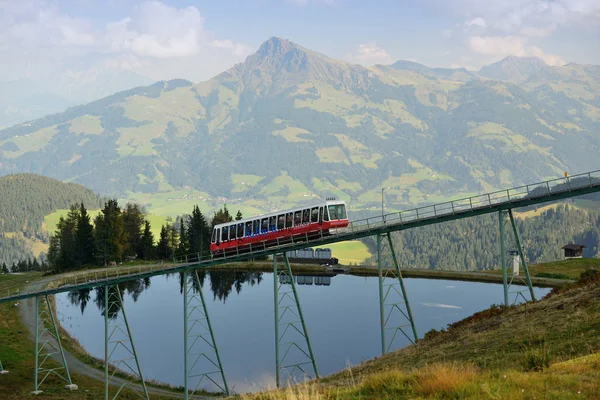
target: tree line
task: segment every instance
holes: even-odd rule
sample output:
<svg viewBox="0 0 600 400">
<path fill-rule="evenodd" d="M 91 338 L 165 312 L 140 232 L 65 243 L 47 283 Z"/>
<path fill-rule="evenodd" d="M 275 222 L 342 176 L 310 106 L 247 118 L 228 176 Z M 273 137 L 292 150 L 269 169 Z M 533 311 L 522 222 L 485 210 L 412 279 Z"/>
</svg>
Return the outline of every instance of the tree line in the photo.
<svg viewBox="0 0 600 400">
<path fill-rule="evenodd" d="M 463 271 L 496 269 L 500 267 L 500 240 L 498 214 L 490 214 L 392 233 L 392 239 L 400 268 L 412 268 Z M 538 263 L 559 260 L 563 258 L 562 246 L 569 243 L 578 243 L 586 246 L 583 253 L 583 257 L 600 257 L 600 210 L 580 209 L 568 204 L 559 204 L 554 208 L 548 209 L 537 216 L 525 218 L 515 217 L 515 223 L 527 263 Z M 517 249 L 510 221 L 506 218 L 504 224 L 506 251 Z M 377 258 L 374 240 L 368 239 L 368 245 L 374 255 L 363 263 L 367 265 L 376 265 Z M 393 265 L 391 255 L 385 240 L 382 255 L 383 264 L 387 266 Z"/>
<path fill-rule="evenodd" d="M 84 267 L 102 265 L 107 266 L 130 260 L 161 260 L 170 259 L 178 254 L 200 253 L 204 254 L 209 253 L 212 227 L 217 224 L 234 220 L 226 206 L 217 211 L 209 221 L 195 204 L 191 213 L 178 216 L 174 224 L 166 224 L 162 226 L 156 245 L 151 225 L 147 218 L 146 211 L 137 203 L 127 203 L 122 210 L 116 199 L 109 199 L 93 221 L 83 203 L 72 205 L 66 217 L 60 217 L 55 233 L 51 236 L 47 258 L 50 268 L 57 272 L 79 269 Z M 242 214 L 239 210 L 235 219 L 242 219 Z"/>
<path fill-rule="evenodd" d="M 0 273 L 4 274 L 13 273 L 28 272 L 45 271 L 49 269 L 48 263 L 44 260 L 40 262 L 37 258 L 33 257 L 17 262 L 13 262 L 11 266 L 3 262 L 0 265 Z"/>
</svg>

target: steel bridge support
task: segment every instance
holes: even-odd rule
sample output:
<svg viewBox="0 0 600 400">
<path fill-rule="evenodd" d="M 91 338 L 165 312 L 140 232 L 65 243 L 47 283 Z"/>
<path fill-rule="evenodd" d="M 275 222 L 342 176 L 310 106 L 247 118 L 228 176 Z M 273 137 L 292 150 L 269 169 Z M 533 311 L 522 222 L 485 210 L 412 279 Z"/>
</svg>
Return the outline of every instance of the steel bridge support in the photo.
<svg viewBox="0 0 600 400">
<path fill-rule="evenodd" d="M 276 378 L 277 387 L 281 386 L 281 372 L 287 372 L 286 383 L 291 384 L 290 380 L 295 379 L 295 373 L 301 372 L 304 377 L 310 376 L 306 370 L 307 365 L 312 365 L 314 377 L 319 378 L 317 367 L 299 300 L 287 253 L 283 253 L 284 265 L 281 269 L 277 262 L 277 254 L 273 254 L 274 298 Z"/>
<path fill-rule="evenodd" d="M 378 271 L 379 283 L 380 317 L 382 356 L 390 351 L 398 332 L 402 333 L 411 343 L 415 343 L 418 338 L 408 298 L 403 279 L 393 246 L 390 233 L 377 236 Z M 394 264 L 395 269 L 388 269 L 384 272 L 382 266 L 381 249 L 382 245 L 381 241 L 383 236 L 387 236 L 388 241 Z M 393 331 L 392 337 L 388 344 L 386 340 L 386 331 Z M 393 278 L 393 283 L 386 284 L 384 280 L 389 277 Z M 391 320 L 397 321 L 398 317 L 402 322 L 398 325 L 394 324 Z M 410 336 L 407 332 L 410 326 Z M 392 319 L 393 313 L 396 318 Z M 390 299 L 396 297 L 396 300 Z M 397 299 L 398 295 L 401 299 Z"/>
<path fill-rule="evenodd" d="M 41 299 L 35 296 L 34 303 L 35 312 L 36 316 L 35 343 L 34 389 L 33 394 L 39 394 L 43 392 L 39 389 L 41 385 L 51 374 L 62 379 L 67 383 L 65 387 L 70 390 L 77 390 L 78 387 L 72 383 L 71 378 L 60 339 L 57 325 L 48 296 L 46 295 Z M 62 366 L 56 367 L 52 367 L 53 358 L 58 358 L 59 354 L 62 362 Z M 40 380 L 41 374 L 43 376 Z"/>
<path fill-rule="evenodd" d="M 509 280 L 508 273 L 508 267 L 506 263 L 506 257 L 505 234 L 504 229 L 505 215 L 505 211 L 499 211 L 500 250 L 501 252 L 501 263 L 503 279 L 504 301 L 505 306 L 509 306 L 509 294 L 516 294 L 513 303 L 514 305 L 520 296 L 525 301 L 529 301 L 524 293 L 529 291 L 530 301 L 536 301 L 535 296 L 528 268 L 523 251 L 511 208 L 506 212 L 508 215 L 510 220 L 515 241 L 520 258 L 521 266 L 525 274 L 525 280 L 519 275 L 512 273 Z M 509 291 L 515 279 L 515 278 L 528 288 L 521 290 L 518 289 L 512 292 Z"/>
<path fill-rule="evenodd" d="M 192 279 L 188 279 L 188 271 L 183 271 L 184 340 L 184 399 L 189 399 L 198 389 L 205 378 L 211 382 L 228 396 L 230 392 L 225 376 L 205 302 L 197 270 L 193 272 Z M 189 379 L 199 378 L 195 385 L 190 388 Z"/>
<path fill-rule="evenodd" d="M 112 399 L 116 399 L 124 388 L 128 388 L 140 397 L 149 400 L 149 397 L 145 382 L 142 375 L 137 354 L 134 345 L 123 302 L 120 289 L 116 283 L 115 285 L 104 285 L 104 308 L 105 330 L 105 400 L 109 399 L 109 388 L 114 376 L 117 371 L 124 372 L 128 375 L 138 378 L 141 382 L 141 391 L 130 383 L 128 379 L 121 379 L 119 387 Z M 134 366 L 130 365 L 131 360 L 135 362 Z"/>
</svg>

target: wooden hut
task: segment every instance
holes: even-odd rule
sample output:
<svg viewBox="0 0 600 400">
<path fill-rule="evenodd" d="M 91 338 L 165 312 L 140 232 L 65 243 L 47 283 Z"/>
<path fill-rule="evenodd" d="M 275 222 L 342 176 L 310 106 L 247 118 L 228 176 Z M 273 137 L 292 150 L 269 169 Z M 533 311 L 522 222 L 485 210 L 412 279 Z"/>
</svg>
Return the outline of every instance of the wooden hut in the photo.
<svg viewBox="0 0 600 400">
<path fill-rule="evenodd" d="M 568 244 L 562 247 L 564 251 L 564 258 L 567 259 L 578 258 L 582 258 L 582 254 L 583 250 L 586 246 L 585 245 L 575 244 Z"/>
</svg>

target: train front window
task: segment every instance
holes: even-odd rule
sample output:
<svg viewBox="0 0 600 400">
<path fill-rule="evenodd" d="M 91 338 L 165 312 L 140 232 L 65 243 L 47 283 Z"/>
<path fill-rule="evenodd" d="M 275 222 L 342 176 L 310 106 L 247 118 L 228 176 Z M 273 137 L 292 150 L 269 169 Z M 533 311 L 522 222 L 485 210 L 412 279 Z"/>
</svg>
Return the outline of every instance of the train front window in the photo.
<svg viewBox="0 0 600 400">
<path fill-rule="evenodd" d="M 347 219 L 347 217 L 345 207 L 342 203 L 338 205 L 331 205 L 328 207 L 329 211 L 329 215 L 331 220 L 338 220 Z"/>
<path fill-rule="evenodd" d="M 216 242 L 216 237 L 217 229 L 213 229 L 212 238 L 211 237 L 211 242 L 214 243 Z"/>
</svg>

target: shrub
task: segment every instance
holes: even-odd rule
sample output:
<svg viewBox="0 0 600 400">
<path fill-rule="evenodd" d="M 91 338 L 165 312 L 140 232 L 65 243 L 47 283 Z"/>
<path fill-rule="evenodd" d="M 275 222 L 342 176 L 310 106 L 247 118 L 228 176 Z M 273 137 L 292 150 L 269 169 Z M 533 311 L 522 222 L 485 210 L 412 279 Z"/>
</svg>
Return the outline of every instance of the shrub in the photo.
<svg viewBox="0 0 600 400">
<path fill-rule="evenodd" d="M 546 278 L 557 279 L 561 279 L 566 280 L 571 279 L 570 277 L 564 274 L 542 272 L 541 272 L 534 275 L 537 277 Z"/>
<path fill-rule="evenodd" d="M 580 274 L 579 281 L 580 284 L 588 284 L 594 282 L 600 282 L 600 270 L 595 269 L 591 268 L 593 269 L 587 269 Z"/>
<path fill-rule="evenodd" d="M 550 366 L 552 360 L 552 356 L 550 351 L 544 342 L 543 347 L 536 349 L 526 349 L 523 354 L 524 355 L 523 359 L 524 369 L 526 371 L 535 371 L 539 372 L 542 371 Z"/>
</svg>

